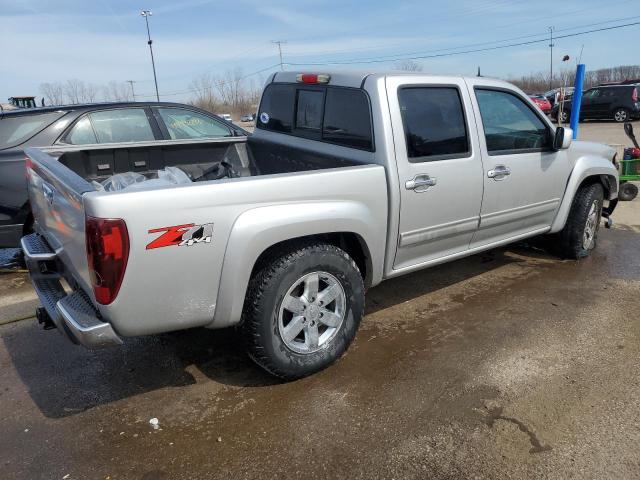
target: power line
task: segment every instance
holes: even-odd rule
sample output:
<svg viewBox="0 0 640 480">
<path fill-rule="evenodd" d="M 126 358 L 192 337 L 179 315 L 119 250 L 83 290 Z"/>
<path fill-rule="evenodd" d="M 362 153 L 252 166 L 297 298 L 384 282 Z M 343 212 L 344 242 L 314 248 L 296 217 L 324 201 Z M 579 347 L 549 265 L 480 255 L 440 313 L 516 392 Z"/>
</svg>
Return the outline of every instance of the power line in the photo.
<svg viewBox="0 0 640 480">
<path fill-rule="evenodd" d="M 444 53 L 429 55 L 401 56 L 402 54 L 393 59 L 372 59 L 368 60 L 356 59 L 337 61 L 301 63 L 288 63 L 285 65 L 296 66 L 315 66 L 361 64 L 383 63 L 401 60 L 416 60 L 443 57 L 481 52 L 534 44 L 548 41 L 548 38 L 539 39 L 491 47 Z M 583 35 L 598 32 L 618 29 L 633 26 L 640 25 L 639 21 L 625 24 L 573 33 L 554 37 L 555 40 Z"/>
</svg>

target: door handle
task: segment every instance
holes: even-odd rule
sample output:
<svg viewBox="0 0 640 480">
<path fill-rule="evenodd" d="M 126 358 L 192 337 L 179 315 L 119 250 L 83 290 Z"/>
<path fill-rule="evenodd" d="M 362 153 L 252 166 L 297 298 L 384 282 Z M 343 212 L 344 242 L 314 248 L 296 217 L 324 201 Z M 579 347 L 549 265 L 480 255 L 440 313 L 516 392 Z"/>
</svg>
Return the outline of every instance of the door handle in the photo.
<svg viewBox="0 0 640 480">
<path fill-rule="evenodd" d="M 493 178 L 496 180 L 501 180 L 505 177 L 511 174 L 511 171 L 509 167 L 502 165 L 497 165 L 494 169 L 490 170 L 486 173 L 489 178 Z"/>
<path fill-rule="evenodd" d="M 413 190 L 418 193 L 426 191 L 430 187 L 434 187 L 437 183 L 437 179 L 426 174 L 418 174 L 413 179 L 406 181 L 405 186 L 406 190 Z"/>
</svg>

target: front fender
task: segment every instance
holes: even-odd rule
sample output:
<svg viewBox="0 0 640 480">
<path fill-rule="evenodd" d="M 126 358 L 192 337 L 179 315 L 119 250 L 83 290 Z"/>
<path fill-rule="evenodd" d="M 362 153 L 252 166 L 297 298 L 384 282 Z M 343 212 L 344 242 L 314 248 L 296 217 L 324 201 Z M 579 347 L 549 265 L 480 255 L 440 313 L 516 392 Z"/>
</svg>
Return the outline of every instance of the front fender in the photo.
<svg viewBox="0 0 640 480">
<path fill-rule="evenodd" d="M 557 232 L 563 229 L 568 217 L 574 197 L 579 188 L 586 179 L 590 177 L 597 177 L 598 181 L 604 185 L 605 189 L 609 194 L 604 196 L 611 200 L 617 198 L 619 182 L 617 170 L 611 161 L 604 157 L 592 155 L 584 155 L 577 160 L 574 166 L 566 186 L 562 201 L 550 230 L 551 233 Z"/>
<path fill-rule="evenodd" d="M 232 228 L 227 245 L 223 266 L 215 313 L 211 328 L 221 328 L 239 323 L 251 273 L 257 259 L 269 247 L 284 241 L 307 236 L 338 232 L 346 232 L 358 234 L 365 242 L 372 259 L 372 285 L 381 282 L 385 246 L 386 208 L 373 210 L 363 203 L 355 201 L 301 203 L 269 206 L 252 209 L 239 216 Z"/>
</svg>

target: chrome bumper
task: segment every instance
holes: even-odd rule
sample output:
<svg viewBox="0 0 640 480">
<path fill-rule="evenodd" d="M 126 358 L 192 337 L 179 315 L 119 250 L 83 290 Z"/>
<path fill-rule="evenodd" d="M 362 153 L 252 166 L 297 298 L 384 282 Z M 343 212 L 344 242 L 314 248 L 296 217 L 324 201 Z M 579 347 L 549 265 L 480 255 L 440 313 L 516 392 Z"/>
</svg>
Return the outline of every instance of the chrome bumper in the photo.
<svg viewBox="0 0 640 480">
<path fill-rule="evenodd" d="M 60 332 L 64 334 L 72 341 L 90 348 L 97 348 L 123 344 L 122 340 L 115 332 L 110 324 L 102 320 L 99 313 L 84 292 L 77 290 L 67 294 L 60 281 L 60 275 L 55 270 L 56 258 L 56 252 L 52 250 L 43 237 L 35 232 L 22 238 L 21 243 L 27 265 L 33 285 L 42 305 Z"/>
</svg>

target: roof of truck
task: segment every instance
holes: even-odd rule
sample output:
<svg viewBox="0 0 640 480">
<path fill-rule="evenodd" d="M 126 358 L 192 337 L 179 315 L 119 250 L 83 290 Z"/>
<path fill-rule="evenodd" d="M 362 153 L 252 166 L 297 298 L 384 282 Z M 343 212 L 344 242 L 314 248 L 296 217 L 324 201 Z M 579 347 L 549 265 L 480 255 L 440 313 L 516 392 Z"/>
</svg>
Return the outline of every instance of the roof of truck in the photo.
<svg viewBox="0 0 640 480">
<path fill-rule="evenodd" d="M 472 78 L 476 79 L 476 76 L 449 75 L 434 75 L 422 72 L 392 71 L 359 71 L 355 70 L 335 71 L 326 71 L 314 69 L 290 71 L 284 71 L 273 73 L 268 83 L 274 82 L 285 83 L 297 83 L 297 76 L 300 74 L 321 74 L 330 76 L 329 85 L 358 88 L 362 88 L 367 78 L 401 77 L 428 77 L 432 79 L 442 79 L 443 82 L 450 82 L 452 78 L 459 79 Z M 501 82 L 508 83 L 501 80 L 482 76 L 481 78 L 491 82 Z"/>
</svg>

